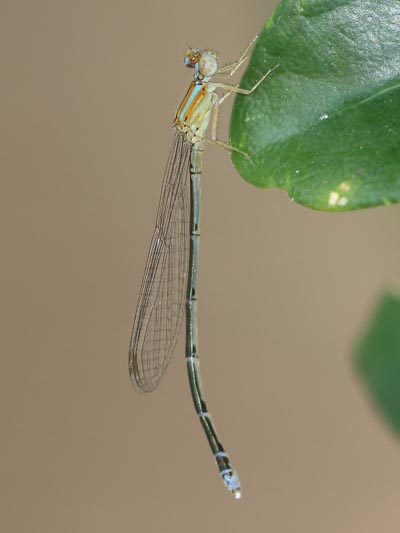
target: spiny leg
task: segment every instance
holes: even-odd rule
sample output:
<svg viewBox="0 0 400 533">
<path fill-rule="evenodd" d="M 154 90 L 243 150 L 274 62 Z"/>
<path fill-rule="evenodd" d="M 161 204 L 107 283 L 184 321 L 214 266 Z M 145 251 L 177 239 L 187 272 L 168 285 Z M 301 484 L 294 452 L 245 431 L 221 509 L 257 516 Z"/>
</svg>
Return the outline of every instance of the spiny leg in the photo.
<svg viewBox="0 0 400 533">
<path fill-rule="evenodd" d="M 278 63 L 277 65 L 267 71 L 256 83 L 251 89 L 242 89 L 236 85 L 232 85 L 220 83 L 214 83 L 213 86 L 224 89 L 228 91 L 220 98 L 217 96 L 213 103 L 212 108 L 211 138 L 205 140 L 229 151 L 238 153 L 244 156 L 252 163 L 254 162 L 247 153 L 227 143 L 217 139 L 217 128 L 219 107 L 231 93 L 235 93 L 245 95 L 247 96 L 253 93 L 258 87 L 274 70 L 280 66 Z M 247 47 L 244 53 L 245 54 L 249 47 L 254 41 L 254 39 Z"/>
<path fill-rule="evenodd" d="M 222 104 L 232 92 L 230 91 L 229 91 L 223 95 L 223 96 L 219 98 L 218 106 Z"/>
<path fill-rule="evenodd" d="M 221 88 L 227 90 L 227 93 L 221 97 L 216 96 L 216 97 L 212 105 L 211 139 L 206 138 L 206 141 L 217 145 L 229 151 L 238 153 L 244 156 L 251 162 L 253 162 L 250 156 L 245 152 L 225 142 L 218 140 L 217 135 L 218 108 L 231 93 L 235 93 L 245 95 L 247 96 L 253 93 L 258 87 L 274 70 L 280 66 L 278 63 L 277 65 L 267 71 L 256 83 L 251 89 L 242 89 L 236 85 L 232 85 L 221 83 L 213 83 L 214 88 Z M 247 52 L 249 46 L 256 40 L 254 39 L 247 47 L 243 55 Z"/>
<path fill-rule="evenodd" d="M 218 95 L 214 95 L 216 96 L 212 109 L 211 134 L 211 138 L 214 142 L 217 138 L 217 131 L 218 117 L 219 107 L 227 98 L 233 92 L 229 91 L 226 93 L 221 97 L 218 97 Z"/>
<path fill-rule="evenodd" d="M 218 115 L 219 107 L 231 93 L 231 91 L 229 91 L 220 98 L 214 93 L 215 97 L 212 107 L 211 132 L 211 139 L 207 138 L 205 140 L 229 151 L 239 153 L 245 157 L 251 162 L 252 161 L 249 155 L 245 152 L 233 146 L 228 143 L 221 141 L 217 139 L 217 133 Z"/>
<path fill-rule="evenodd" d="M 250 41 L 241 55 L 238 60 L 221 68 L 216 72 L 215 76 L 228 77 L 233 76 L 247 59 L 247 54 L 249 50 L 257 39 L 259 35 L 258 34 Z"/>
<path fill-rule="evenodd" d="M 228 143 L 226 143 L 217 139 L 213 139 L 205 138 L 206 142 L 213 144 L 229 151 L 232 152 L 238 153 L 245 157 L 250 163 L 254 163 L 251 157 L 245 152 L 233 146 Z"/>
<path fill-rule="evenodd" d="M 277 64 L 272 68 L 267 71 L 256 83 L 251 89 L 244 89 L 237 86 L 221 83 L 217 82 L 213 84 L 216 88 L 221 88 L 231 92 L 244 95 L 248 95 L 252 94 L 265 79 L 276 69 L 281 65 Z"/>
</svg>

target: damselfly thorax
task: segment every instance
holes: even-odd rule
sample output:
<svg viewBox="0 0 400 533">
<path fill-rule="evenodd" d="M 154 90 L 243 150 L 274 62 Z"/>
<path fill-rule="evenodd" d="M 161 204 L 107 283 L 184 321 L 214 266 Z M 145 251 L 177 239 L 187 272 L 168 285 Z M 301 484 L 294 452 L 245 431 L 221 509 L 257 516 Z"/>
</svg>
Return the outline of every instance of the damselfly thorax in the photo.
<svg viewBox="0 0 400 533">
<path fill-rule="evenodd" d="M 218 97 L 215 91 L 214 85 L 199 79 L 192 81 L 175 117 L 174 126 L 185 135 L 188 141 L 193 144 L 200 141 L 204 140 L 206 130 L 209 124 L 211 116 L 212 108 L 218 104 Z"/>
</svg>

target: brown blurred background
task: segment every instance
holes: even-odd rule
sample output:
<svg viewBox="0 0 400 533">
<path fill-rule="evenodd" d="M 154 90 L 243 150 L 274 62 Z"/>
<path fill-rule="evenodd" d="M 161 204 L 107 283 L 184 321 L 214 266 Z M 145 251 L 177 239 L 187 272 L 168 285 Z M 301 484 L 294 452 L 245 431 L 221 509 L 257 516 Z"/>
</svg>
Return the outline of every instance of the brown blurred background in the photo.
<svg viewBox="0 0 400 533">
<path fill-rule="evenodd" d="M 153 395 L 138 395 L 130 385 L 127 368 L 127 351 L 132 321 L 155 216 L 162 177 L 172 137 L 171 120 L 191 78 L 181 59 L 187 45 L 216 48 L 226 61 L 234 60 L 268 17 L 278 2 L 210 0 L 195 4 L 177 0 L 170 2 L 2 0 L 0 20 L 1 110 L 0 158 L 1 180 L 1 351 L 0 530 L 9 533 L 201 532 L 360 533 L 399 531 L 400 447 L 371 406 L 352 368 L 351 349 L 382 288 L 400 282 L 398 235 L 399 207 L 336 215 L 318 213 L 292 204 L 283 192 L 257 190 L 240 179 L 226 153 L 211 146 L 207 149 L 203 187 L 203 218 L 200 271 L 200 337 L 205 393 L 224 443 L 238 468 L 243 485 L 243 500 L 237 504 L 223 487 L 193 409 L 186 378 L 182 337 L 163 383 Z M 227 139 L 228 103 L 220 127 L 220 137 Z"/>
</svg>

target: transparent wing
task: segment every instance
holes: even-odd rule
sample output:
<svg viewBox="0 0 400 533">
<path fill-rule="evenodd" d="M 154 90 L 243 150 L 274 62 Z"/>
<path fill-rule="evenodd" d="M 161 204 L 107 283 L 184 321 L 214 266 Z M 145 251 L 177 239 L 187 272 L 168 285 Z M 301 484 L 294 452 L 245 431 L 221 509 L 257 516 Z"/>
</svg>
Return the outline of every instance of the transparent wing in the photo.
<svg viewBox="0 0 400 533">
<path fill-rule="evenodd" d="M 135 387 L 144 392 L 150 392 L 157 387 L 170 361 L 182 321 L 184 309 L 188 255 L 188 215 L 186 189 L 186 184 L 190 161 L 190 146 L 184 142 L 183 135 L 176 133 L 164 176 L 155 229 L 149 251 L 134 321 L 129 352 L 129 369 L 131 380 Z"/>
</svg>

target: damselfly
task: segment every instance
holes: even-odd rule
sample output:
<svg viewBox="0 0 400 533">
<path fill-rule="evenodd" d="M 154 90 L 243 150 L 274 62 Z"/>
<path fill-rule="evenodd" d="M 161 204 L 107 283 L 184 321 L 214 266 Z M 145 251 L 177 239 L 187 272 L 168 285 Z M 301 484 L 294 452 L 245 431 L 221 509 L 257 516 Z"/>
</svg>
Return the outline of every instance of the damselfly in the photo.
<svg viewBox="0 0 400 533">
<path fill-rule="evenodd" d="M 217 52 L 190 48 L 183 57 L 185 65 L 195 70 L 192 82 L 177 112 L 174 123 L 176 133 L 164 176 L 155 229 L 147 260 L 134 322 L 129 352 L 129 371 L 133 385 L 141 391 L 150 392 L 157 387 L 171 358 L 182 321 L 184 308 L 186 309 L 186 362 L 192 398 L 224 483 L 237 499 L 241 497 L 241 489 L 239 478 L 219 439 L 205 402 L 200 379 L 197 316 L 197 279 L 200 227 L 200 183 L 204 145 L 206 140 L 230 150 L 238 152 L 247 157 L 245 153 L 217 139 L 218 108 L 231 93 L 250 95 L 276 67 L 265 73 L 250 90 L 219 82 L 211 82 L 211 78 L 232 76 L 246 60 L 249 49 L 256 40 L 257 36 L 249 44 L 236 62 L 219 68 Z M 186 190 L 186 177 L 190 175 L 190 214 L 188 218 Z M 205 133 L 211 119 L 211 139 L 206 139 Z M 215 92 L 220 88 L 226 92 L 221 97 Z"/>
</svg>

